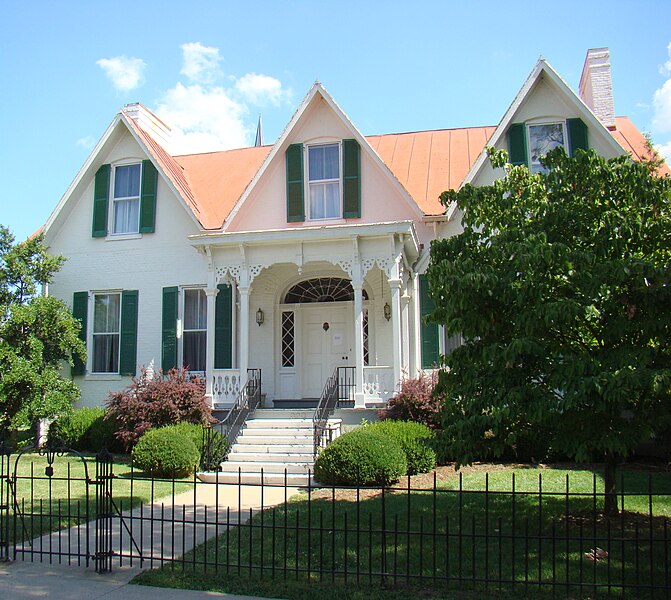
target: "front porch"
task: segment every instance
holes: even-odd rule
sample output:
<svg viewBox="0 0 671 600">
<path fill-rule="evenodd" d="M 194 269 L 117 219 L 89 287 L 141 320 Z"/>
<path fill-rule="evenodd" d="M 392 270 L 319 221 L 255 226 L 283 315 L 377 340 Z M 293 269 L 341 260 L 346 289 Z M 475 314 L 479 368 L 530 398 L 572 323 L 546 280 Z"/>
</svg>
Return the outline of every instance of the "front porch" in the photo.
<svg viewBox="0 0 671 600">
<path fill-rule="evenodd" d="M 356 396 L 356 367 L 341 367 L 340 384 L 341 390 L 338 408 L 370 408 L 382 406 L 392 397 L 396 389 L 393 367 L 389 366 L 363 366 L 363 394 Z M 207 377 L 208 394 L 215 409 L 223 409 L 231 407 L 237 400 L 241 387 L 244 383 L 241 379 L 239 369 L 214 369 L 211 376 Z M 264 403 L 264 408 L 271 408 L 282 402 L 283 398 L 274 398 Z M 319 397 L 315 399 L 315 407 Z"/>
</svg>

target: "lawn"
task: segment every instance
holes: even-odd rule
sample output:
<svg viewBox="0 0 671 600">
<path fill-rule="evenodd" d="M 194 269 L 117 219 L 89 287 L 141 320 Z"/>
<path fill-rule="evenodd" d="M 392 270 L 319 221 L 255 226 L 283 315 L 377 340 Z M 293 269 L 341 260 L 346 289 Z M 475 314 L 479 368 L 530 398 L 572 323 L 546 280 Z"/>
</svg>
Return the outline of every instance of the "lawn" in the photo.
<svg viewBox="0 0 671 600">
<path fill-rule="evenodd" d="M 490 466 L 464 470 L 459 474 L 443 468 L 434 475 L 402 480 L 395 489 L 377 490 L 325 489 L 303 494 L 282 505 L 258 513 L 246 524 L 229 530 L 186 557 L 189 568 L 183 571 L 175 564 L 139 575 L 137 583 L 289 598 L 398 598 L 416 594 L 428 597 L 469 597 L 475 589 L 479 595 L 501 598 L 523 595 L 585 597 L 600 589 L 616 596 L 630 595 L 635 584 L 637 597 L 658 597 L 669 583 L 669 551 L 668 518 L 671 514 L 671 472 L 624 468 L 622 474 L 624 511 L 617 518 L 607 519 L 600 514 L 603 484 L 598 471 L 561 465 L 551 468 Z"/>
<path fill-rule="evenodd" d="M 78 457 L 70 455 L 55 458 L 52 476 L 47 475 L 46 470 L 48 466 L 47 458 L 36 453 L 26 453 L 16 462 L 16 454 L 10 459 L 10 474 L 15 484 L 20 516 L 16 525 L 16 540 L 23 540 L 36 538 L 50 532 L 74 526 L 95 518 L 96 502 L 96 485 L 90 482 L 96 481 L 96 462 L 93 456 Z M 112 463 L 114 500 L 119 510 L 123 510 L 192 489 L 193 478 L 182 480 L 152 480 L 132 468 L 127 456 L 115 455 Z M 13 521 L 10 517 L 9 540 L 14 540 L 15 533 Z M 16 478 L 13 472 L 16 465 Z"/>
</svg>

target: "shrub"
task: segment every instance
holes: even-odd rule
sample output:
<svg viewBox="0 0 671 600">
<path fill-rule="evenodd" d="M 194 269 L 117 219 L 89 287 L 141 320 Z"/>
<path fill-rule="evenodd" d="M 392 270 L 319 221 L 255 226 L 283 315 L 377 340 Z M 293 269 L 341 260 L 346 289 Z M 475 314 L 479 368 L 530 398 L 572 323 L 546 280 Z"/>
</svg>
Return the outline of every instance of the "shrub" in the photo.
<svg viewBox="0 0 671 600">
<path fill-rule="evenodd" d="M 104 408 L 100 407 L 83 407 L 72 412 L 58 417 L 50 426 L 48 436 L 50 441 L 59 440 L 67 447 L 77 450 L 88 450 L 95 451 L 99 449 L 102 442 L 98 442 L 96 448 L 96 440 L 100 438 L 100 429 L 106 415 Z"/>
<path fill-rule="evenodd" d="M 163 428 L 176 431 L 189 438 L 194 444 L 198 450 L 200 455 L 200 469 L 207 471 L 212 471 L 218 469 L 228 449 L 228 440 L 218 431 L 214 429 L 210 429 L 204 430 L 204 426 L 191 423 L 180 423 Z M 204 448 L 205 434 L 208 438 Z"/>
<path fill-rule="evenodd" d="M 364 430 L 394 439 L 404 451 L 408 467 L 407 474 L 411 475 L 430 472 L 436 466 L 436 452 L 427 444 L 433 437 L 433 433 L 427 426 L 420 423 L 407 421 L 395 421 L 387 420 L 368 424 L 364 426 Z"/>
<path fill-rule="evenodd" d="M 400 391 L 389 400 L 387 408 L 378 411 L 379 418 L 383 420 L 413 421 L 425 424 L 432 429 L 438 429 L 442 428 L 440 420 L 441 404 L 441 398 L 433 394 L 437 381 L 437 376 L 434 372 L 424 373 L 419 377 L 414 379 L 407 379 L 402 382 Z"/>
<path fill-rule="evenodd" d="M 398 443 L 393 439 L 361 428 L 343 435 L 321 451 L 315 463 L 314 470 L 315 479 L 323 484 L 344 485 L 387 485 L 395 481 L 407 471 L 407 464 L 404 452 Z"/>
<path fill-rule="evenodd" d="M 125 448 L 131 448 L 139 439 L 145 431 L 177 423 L 186 422 L 207 425 L 212 421 L 211 408 L 205 397 L 204 380 L 190 376 L 187 370 L 173 369 L 166 374 L 159 372 L 150 377 L 144 368 L 139 378 L 134 378 L 130 386 L 119 392 L 110 393 L 107 402 L 108 412 L 118 423 L 117 438 L 123 443 Z"/>
<path fill-rule="evenodd" d="M 192 473 L 199 462 L 200 454 L 192 439 L 186 434 L 172 427 L 166 427 L 157 429 L 152 429 L 143 434 L 135 445 L 132 451 L 132 459 L 134 466 L 157 477 L 184 477 Z"/>
</svg>

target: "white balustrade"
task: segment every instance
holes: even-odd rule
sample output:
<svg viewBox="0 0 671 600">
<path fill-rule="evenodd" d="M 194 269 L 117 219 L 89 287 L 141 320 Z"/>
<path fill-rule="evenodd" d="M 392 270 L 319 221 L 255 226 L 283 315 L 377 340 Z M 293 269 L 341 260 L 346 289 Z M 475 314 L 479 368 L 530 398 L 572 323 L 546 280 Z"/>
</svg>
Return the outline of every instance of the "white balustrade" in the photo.
<svg viewBox="0 0 671 600">
<path fill-rule="evenodd" d="M 223 405 L 230 406 L 235 402 L 239 394 L 241 382 L 240 379 L 240 373 L 238 369 L 215 369 L 212 375 L 212 401 L 213 405 Z"/>
<path fill-rule="evenodd" d="M 389 366 L 367 366 L 363 368 L 363 388 L 365 399 L 369 400 L 388 401 L 394 394 L 396 386 L 394 379 L 393 367 Z"/>
</svg>

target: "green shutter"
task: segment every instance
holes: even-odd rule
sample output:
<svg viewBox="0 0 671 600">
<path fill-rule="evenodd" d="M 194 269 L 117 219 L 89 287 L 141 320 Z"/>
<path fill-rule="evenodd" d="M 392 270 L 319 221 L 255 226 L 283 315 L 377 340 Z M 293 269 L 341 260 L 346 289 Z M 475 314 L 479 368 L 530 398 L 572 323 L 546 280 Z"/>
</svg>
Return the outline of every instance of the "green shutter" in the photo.
<svg viewBox="0 0 671 600">
<path fill-rule="evenodd" d="M 109 196 L 110 164 L 103 164 L 99 169 L 95 175 L 94 194 L 92 231 L 92 237 L 105 237 L 107 233 L 108 201 Z"/>
<path fill-rule="evenodd" d="M 119 371 L 121 375 L 126 375 L 135 376 L 137 367 L 137 340 L 138 318 L 138 290 L 128 290 L 122 292 L 121 321 L 120 346 L 120 358 Z"/>
<path fill-rule="evenodd" d="M 419 275 L 420 301 L 421 329 L 421 362 L 422 368 L 432 368 L 439 363 L 439 327 L 437 323 L 433 322 L 427 322 L 426 317 L 432 313 L 435 307 L 435 304 L 429 293 L 429 287 L 427 279 L 425 275 Z"/>
<path fill-rule="evenodd" d="M 303 144 L 291 144 L 286 152 L 286 192 L 287 214 L 287 222 L 305 222 L 304 195 Z"/>
<path fill-rule="evenodd" d="M 569 152 L 570 156 L 574 156 L 576 150 L 581 149 L 585 151 L 589 150 L 588 139 L 588 132 L 586 124 L 579 118 L 574 118 L 572 119 L 567 119 L 567 124 L 569 143 Z"/>
<path fill-rule="evenodd" d="M 221 284 L 217 286 L 219 291 L 216 297 L 215 316 L 215 344 L 214 369 L 228 369 L 232 367 L 232 290 L 231 286 Z"/>
<path fill-rule="evenodd" d="M 163 289 L 162 314 L 162 358 L 161 367 L 164 373 L 177 366 L 177 322 L 178 300 L 178 287 L 167 287 Z"/>
<path fill-rule="evenodd" d="M 361 213 L 360 164 L 360 147 L 357 141 L 353 139 L 343 139 L 343 218 L 361 218 Z"/>
<path fill-rule="evenodd" d="M 139 233 L 154 233 L 155 229 L 155 221 L 156 203 L 158 179 L 158 173 L 151 160 L 142 160 L 142 167 L 141 195 L 140 206 L 140 216 Z"/>
<path fill-rule="evenodd" d="M 79 338 L 86 343 L 87 337 L 87 322 L 88 300 L 88 292 L 75 292 L 73 296 L 73 303 L 72 308 L 73 316 L 81 322 L 81 328 L 79 332 Z M 73 376 L 78 375 L 84 375 L 85 371 L 85 365 L 76 355 L 74 358 L 74 364 L 71 369 L 71 373 Z"/>
<path fill-rule="evenodd" d="M 516 165 L 528 165 L 527 153 L 526 132 L 525 125 L 522 123 L 511 124 L 508 133 L 509 159 L 511 164 Z"/>
</svg>

